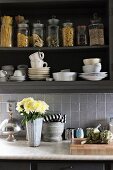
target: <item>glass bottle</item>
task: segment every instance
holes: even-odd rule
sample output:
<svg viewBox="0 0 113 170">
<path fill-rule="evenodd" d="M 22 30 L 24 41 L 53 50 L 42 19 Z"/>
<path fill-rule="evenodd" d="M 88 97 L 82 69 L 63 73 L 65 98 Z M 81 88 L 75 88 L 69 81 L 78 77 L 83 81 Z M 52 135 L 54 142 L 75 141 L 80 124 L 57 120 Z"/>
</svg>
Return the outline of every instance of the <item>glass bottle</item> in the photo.
<svg viewBox="0 0 113 170">
<path fill-rule="evenodd" d="M 38 22 L 33 24 L 32 36 L 33 40 L 33 46 L 36 47 L 43 47 L 44 43 L 43 29 L 44 25 L 40 23 L 40 21 L 38 21 Z"/>
<path fill-rule="evenodd" d="M 62 33 L 63 43 L 64 48 L 65 47 L 74 46 L 74 32 L 73 23 L 69 22 L 65 22 L 67 23 L 63 23 Z"/>
<path fill-rule="evenodd" d="M 17 47 L 28 47 L 29 45 L 29 25 L 26 23 L 22 23 L 18 24 L 17 40 Z"/>
<path fill-rule="evenodd" d="M 48 26 L 48 30 L 47 43 L 48 47 L 58 47 L 59 45 L 59 25 L 58 27 L 59 20 L 54 17 L 53 18 L 48 20 L 49 25 Z"/>
<path fill-rule="evenodd" d="M 113 117 L 110 118 L 109 126 L 109 130 L 113 133 Z"/>
<path fill-rule="evenodd" d="M 104 45 L 104 26 L 102 22 L 101 24 L 101 18 L 98 17 L 96 13 L 94 14 L 93 15 L 93 19 L 91 20 L 91 24 L 89 26 L 89 32 L 90 46 L 97 45 Z"/>
<path fill-rule="evenodd" d="M 87 45 L 87 27 L 84 25 L 80 26 L 77 26 L 77 45 L 82 45 L 80 46 L 84 45 Z"/>
<path fill-rule="evenodd" d="M 2 18 L 1 33 L 1 41 L 0 39 L 1 43 L 1 47 L 12 47 L 12 26 L 13 18 L 9 16 L 3 16 Z"/>
</svg>

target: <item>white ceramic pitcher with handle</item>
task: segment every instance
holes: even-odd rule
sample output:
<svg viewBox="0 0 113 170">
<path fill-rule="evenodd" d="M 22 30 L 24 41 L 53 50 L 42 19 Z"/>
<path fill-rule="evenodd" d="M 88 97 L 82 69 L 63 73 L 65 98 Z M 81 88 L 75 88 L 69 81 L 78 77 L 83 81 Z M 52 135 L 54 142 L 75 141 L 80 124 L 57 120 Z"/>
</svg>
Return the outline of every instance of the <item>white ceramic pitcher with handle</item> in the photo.
<svg viewBox="0 0 113 170">
<path fill-rule="evenodd" d="M 29 56 L 29 59 L 34 62 L 35 61 L 39 61 L 44 59 L 44 53 L 42 52 L 36 52 L 32 54 Z"/>
</svg>

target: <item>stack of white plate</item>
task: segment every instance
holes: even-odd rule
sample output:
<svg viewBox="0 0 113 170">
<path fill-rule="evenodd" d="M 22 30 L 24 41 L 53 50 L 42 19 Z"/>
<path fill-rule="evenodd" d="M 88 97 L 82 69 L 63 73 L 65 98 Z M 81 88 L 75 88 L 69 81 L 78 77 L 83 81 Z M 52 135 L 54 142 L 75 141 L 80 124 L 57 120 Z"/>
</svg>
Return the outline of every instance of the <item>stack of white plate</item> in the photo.
<svg viewBox="0 0 113 170">
<path fill-rule="evenodd" d="M 28 75 L 31 80 L 47 80 L 45 79 L 50 77 L 50 67 L 43 67 L 41 68 L 28 68 Z"/>
<path fill-rule="evenodd" d="M 79 77 L 80 77 L 87 80 L 94 81 L 98 81 L 104 79 L 106 76 L 107 78 L 107 72 L 101 72 L 97 73 L 93 72 L 91 73 L 80 73 Z"/>
</svg>

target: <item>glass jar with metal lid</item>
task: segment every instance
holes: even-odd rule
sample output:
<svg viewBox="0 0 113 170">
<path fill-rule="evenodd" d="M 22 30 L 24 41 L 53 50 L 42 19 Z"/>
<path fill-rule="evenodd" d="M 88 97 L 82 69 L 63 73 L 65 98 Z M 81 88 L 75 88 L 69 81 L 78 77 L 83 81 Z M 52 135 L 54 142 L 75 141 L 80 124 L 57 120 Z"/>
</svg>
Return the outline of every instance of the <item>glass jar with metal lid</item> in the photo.
<svg viewBox="0 0 113 170">
<path fill-rule="evenodd" d="M 91 20 L 91 24 L 89 26 L 89 32 L 90 44 L 91 46 L 96 45 L 104 45 L 104 26 L 102 22 L 101 24 L 101 19 L 102 18 L 98 17 L 97 13 L 94 13 L 93 15 L 93 19 Z"/>
<path fill-rule="evenodd" d="M 48 22 L 49 23 L 48 28 L 47 44 L 49 47 L 58 47 L 59 45 L 59 25 L 58 27 L 59 20 L 54 17 L 51 18 L 53 19 L 49 19 Z"/>
<path fill-rule="evenodd" d="M 72 46 L 74 46 L 74 30 L 73 23 L 69 22 L 65 22 L 67 23 L 63 23 L 62 33 L 63 45 L 63 46 L 67 47 Z"/>
<path fill-rule="evenodd" d="M 33 46 L 36 47 L 43 47 L 44 43 L 44 34 L 43 36 L 44 32 L 43 30 L 44 26 L 44 25 L 40 23 L 40 21 L 38 21 L 38 22 L 33 24 L 32 34 L 33 42 Z"/>
<path fill-rule="evenodd" d="M 18 24 L 17 40 L 17 47 L 28 47 L 29 45 L 29 25 L 26 23 L 22 23 Z"/>
</svg>

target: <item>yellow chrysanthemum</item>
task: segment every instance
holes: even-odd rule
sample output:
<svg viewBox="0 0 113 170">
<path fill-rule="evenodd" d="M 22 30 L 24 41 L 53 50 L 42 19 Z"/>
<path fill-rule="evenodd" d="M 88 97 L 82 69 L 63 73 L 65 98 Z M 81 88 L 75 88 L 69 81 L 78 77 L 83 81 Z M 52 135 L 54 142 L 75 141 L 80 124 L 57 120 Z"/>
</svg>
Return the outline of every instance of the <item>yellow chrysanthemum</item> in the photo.
<svg viewBox="0 0 113 170">
<path fill-rule="evenodd" d="M 43 114 L 47 111 L 45 110 L 49 110 L 49 106 L 43 101 L 39 100 L 38 101 L 33 99 L 34 98 L 29 97 L 28 98 L 24 98 L 22 101 L 18 102 L 17 101 L 17 105 L 16 110 L 21 113 L 21 115 L 25 116 L 24 115 L 26 116 L 24 117 L 28 116 L 27 117 L 28 122 L 29 120 L 33 120 L 35 116 L 35 120 L 38 116 L 41 117 L 41 114 L 43 118 Z M 32 113 L 32 116 L 28 114 L 31 113 Z M 27 116 L 26 114 L 27 112 Z"/>
</svg>

